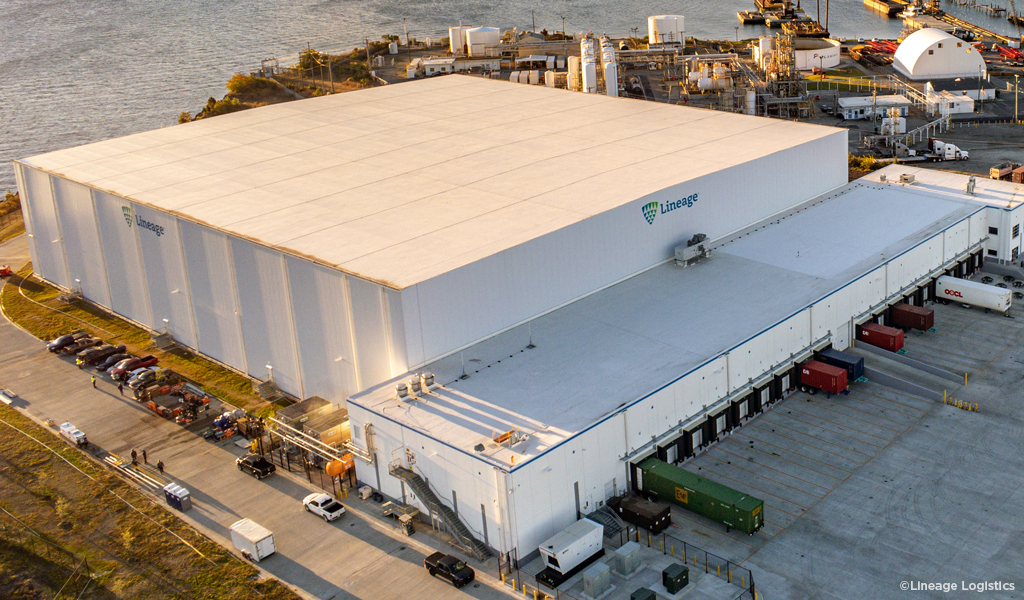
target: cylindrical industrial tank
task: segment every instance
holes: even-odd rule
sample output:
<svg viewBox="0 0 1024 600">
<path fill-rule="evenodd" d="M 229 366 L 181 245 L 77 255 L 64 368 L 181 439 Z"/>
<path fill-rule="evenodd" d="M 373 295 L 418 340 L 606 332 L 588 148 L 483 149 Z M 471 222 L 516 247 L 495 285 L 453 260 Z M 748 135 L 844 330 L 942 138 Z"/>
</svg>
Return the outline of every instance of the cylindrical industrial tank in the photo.
<svg viewBox="0 0 1024 600">
<path fill-rule="evenodd" d="M 729 77 L 725 77 L 714 79 L 705 77 L 698 80 L 698 87 L 701 92 L 706 92 L 706 91 L 727 89 L 732 87 L 732 79 Z"/>
<path fill-rule="evenodd" d="M 680 15 L 661 15 L 657 16 L 650 16 L 648 20 L 649 42 L 655 44 L 662 43 L 680 43 L 684 41 L 685 34 L 684 21 L 684 17 Z"/>
<path fill-rule="evenodd" d="M 513 83 L 518 83 L 519 81 L 520 71 L 512 71 L 509 77 L 509 81 Z"/>
<path fill-rule="evenodd" d="M 597 93 L 597 67 L 593 58 L 583 60 L 582 71 L 582 90 L 586 93 Z"/>
<path fill-rule="evenodd" d="M 392 42 L 390 43 L 389 44 L 389 54 L 394 55 L 398 54 L 398 43 L 396 42 Z"/>
<path fill-rule="evenodd" d="M 424 42 L 425 44 L 428 48 L 432 46 L 434 42 L 433 38 L 429 37 L 425 37 Z"/>
<path fill-rule="evenodd" d="M 756 114 L 756 94 L 755 90 L 748 90 L 746 94 L 745 107 L 745 114 L 752 115 Z"/>
<path fill-rule="evenodd" d="M 700 71 L 693 71 L 689 73 L 688 78 L 689 82 L 692 84 L 696 83 L 701 77 Z"/>
<path fill-rule="evenodd" d="M 568 56 L 568 88 L 572 91 L 581 91 L 581 78 L 582 62 L 580 57 L 574 56 Z"/>
<path fill-rule="evenodd" d="M 546 87 L 554 88 L 556 83 L 556 78 L 554 70 L 546 70 L 544 79 Z"/>
<path fill-rule="evenodd" d="M 540 70 L 531 70 L 529 72 L 528 83 L 531 85 L 538 85 L 540 82 Z"/>
<path fill-rule="evenodd" d="M 500 29 L 493 27 L 475 27 L 477 28 L 468 29 L 465 34 L 469 57 L 477 57 L 486 55 L 486 47 L 500 45 L 501 33 Z"/>
<path fill-rule="evenodd" d="M 722 76 L 726 74 L 727 70 L 724 66 L 718 65 L 716 65 L 713 69 L 713 73 L 716 77 L 718 76 Z"/>
<path fill-rule="evenodd" d="M 466 31 L 474 27 L 468 26 L 458 26 L 456 27 L 449 27 L 450 50 L 452 54 L 460 55 L 466 53 Z"/>
<path fill-rule="evenodd" d="M 710 78 L 711 74 L 711 71 L 709 66 L 705 64 L 701 66 L 700 72 L 701 78 Z"/>
<path fill-rule="evenodd" d="M 618 74 L 617 63 L 612 62 L 604 65 L 604 75 L 606 86 L 606 95 L 613 97 L 618 97 Z"/>
</svg>

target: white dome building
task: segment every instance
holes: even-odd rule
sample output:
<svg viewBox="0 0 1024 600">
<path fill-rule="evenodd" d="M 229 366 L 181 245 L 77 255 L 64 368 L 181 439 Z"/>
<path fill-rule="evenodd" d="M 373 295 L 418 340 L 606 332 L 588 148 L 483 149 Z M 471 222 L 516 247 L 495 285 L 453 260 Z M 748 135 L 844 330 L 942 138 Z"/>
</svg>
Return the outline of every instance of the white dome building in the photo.
<svg viewBox="0 0 1024 600">
<path fill-rule="evenodd" d="M 953 79 L 960 77 L 984 77 L 986 73 L 985 63 L 981 55 L 971 44 L 938 29 L 921 29 L 907 37 L 899 46 L 894 56 L 893 67 L 900 73 L 913 80 Z"/>
</svg>

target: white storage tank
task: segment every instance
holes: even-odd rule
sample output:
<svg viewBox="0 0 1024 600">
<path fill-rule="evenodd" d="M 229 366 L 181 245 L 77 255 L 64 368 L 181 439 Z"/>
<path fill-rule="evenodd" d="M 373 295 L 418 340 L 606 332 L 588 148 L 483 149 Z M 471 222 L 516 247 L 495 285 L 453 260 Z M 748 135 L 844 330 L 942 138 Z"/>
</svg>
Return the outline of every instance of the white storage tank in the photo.
<svg viewBox="0 0 1024 600">
<path fill-rule="evenodd" d="M 513 83 L 518 83 L 519 81 L 520 71 L 512 71 L 509 77 L 509 81 Z"/>
<path fill-rule="evenodd" d="M 546 70 L 544 79 L 546 87 L 552 88 L 556 87 L 556 76 L 554 70 Z"/>
<path fill-rule="evenodd" d="M 568 89 L 572 91 L 579 91 L 582 89 L 581 82 L 582 62 L 580 57 L 574 56 L 568 56 Z"/>
<path fill-rule="evenodd" d="M 724 77 L 712 79 L 705 77 L 698 80 L 698 87 L 701 92 L 716 90 L 722 90 L 732 88 L 732 81 L 731 77 Z"/>
<path fill-rule="evenodd" d="M 606 86 L 606 92 L 608 96 L 617 97 L 618 95 L 618 78 L 617 63 L 612 62 L 604 65 L 604 75 Z"/>
<path fill-rule="evenodd" d="M 501 37 L 501 33 L 500 29 L 493 27 L 475 27 L 467 30 L 465 34 L 466 38 L 466 44 L 469 56 L 474 57 L 486 56 L 486 47 L 500 45 Z"/>
<path fill-rule="evenodd" d="M 393 55 L 397 55 L 398 53 L 398 43 L 396 42 L 393 42 L 389 43 L 389 54 Z"/>
<path fill-rule="evenodd" d="M 466 45 L 466 32 L 474 27 L 470 26 L 459 26 L 455 27 L 449 27 L 450 50 L 453 55 L 463 55 L 467 52 Z"/>
<path fill-rule="evenodd" d="M 586 93 L 597 93 L 598 89 L 597 80 L 597 65 L 593 58 L 588 58 L 583 60 L 582 69 L 582 91 Z"/>
<path fill-rule="evenodd" d="M 688 75 L 688 80 L 691 84 L 695 84 L 701 77 L 701 71 L 691 71 Z"/>
<path fill-rule="evenodd" d="M 658 16 L 649 16 L 648 21 L 649 43 L 655 44 L 674 43 L 682 43 L 685 47 L 685 38 L 684 17 L 680 15 L 660 15 Z"/>
<path fill-rule="evenodd" d="M 745 101 L 745 113 L 749 115 L 756 115 L 756 94 L 755 90 L 751 89 L 746 92 Z"/>
<path fill-rule="evenodd" d="M 531 85 L 538 85 L 540 82 L 540 70 L 529 70 L 528 83 Z"/>
</svg>

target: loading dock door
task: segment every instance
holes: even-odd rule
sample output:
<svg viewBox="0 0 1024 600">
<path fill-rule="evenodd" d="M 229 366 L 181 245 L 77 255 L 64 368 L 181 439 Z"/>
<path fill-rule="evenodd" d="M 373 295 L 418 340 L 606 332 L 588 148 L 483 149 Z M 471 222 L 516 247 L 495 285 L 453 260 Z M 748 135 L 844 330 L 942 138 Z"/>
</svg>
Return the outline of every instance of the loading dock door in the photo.
<svg viewBox="0 0 1024 600">
<path fill-rule="evenodd" d="M 700 425 L 690 430 L 686 430 L 684 433 L 683 442 L 684 457 L 689 457 L 694 455 L 696 450 L 703 444 L 703 429 Z"/>
<path fill-rule="evenodd" d="M 728 419 L 727 410 L 725 410 L 714 416 L 714 424 L 716 437 L 720 434 L 729 430 L 730 426 Z"/>
<path fill-rule="evenodd" d="M 676 443 L 672 443 L 671 445 L 666 448 L 666 456 L 665 461 L 670 464 L 675 464 L 678 460 L 678 447 Z"/>
</svg>

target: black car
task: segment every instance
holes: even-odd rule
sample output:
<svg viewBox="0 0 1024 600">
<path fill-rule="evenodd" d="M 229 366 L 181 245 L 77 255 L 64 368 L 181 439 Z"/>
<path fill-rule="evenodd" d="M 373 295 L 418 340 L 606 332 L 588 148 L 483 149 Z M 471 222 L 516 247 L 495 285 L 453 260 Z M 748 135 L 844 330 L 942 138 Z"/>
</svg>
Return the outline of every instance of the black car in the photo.
<svg viewBox="0 0 1024 600">
<path fill-rule="evenodd" d="M 58 352 L 60 351 L 81 339 L 88 337 L 88 333 L 84 332 L 75 332 L 77 333 L 67 334 L 59 337 L 47 344 L 47 349 L 51 352 Z"/>
<path fill-rule="evenodd" d="M 447 581 L 457 588 L 461 588 L 471 582 L 475 579 L 475 572 L 462 561 L 454 557 L 441 552 L 437 552 L 424 559 L 424 565 L 431 576 L 439 577 Z"/>
<path fill-rule="evenodd" d="M 258 479 L 268 477 L 276 471 L 276 466 L 268 461 L 261 455 L 250 454 L 236 459 L 236 463 L 240 471 L 248 472 Z"/>
<path fill-rule="evenodd" d="M 114 345 L 105 345 L 84 351 L 79 355 L 84 365 L 92 365 L 101 362 L 109 356 L 120 353 L 123 353 L 126 348 L 124 345 L 112 346 Z"/>
<path fill-rule="evenodd" d="M 132 357 L 133 355 L 121 352 L 107 357 L 100 362 L 95 366 L 95 370 L 103 372 L 112 367 L 121 361 Z"/>
</svg>

